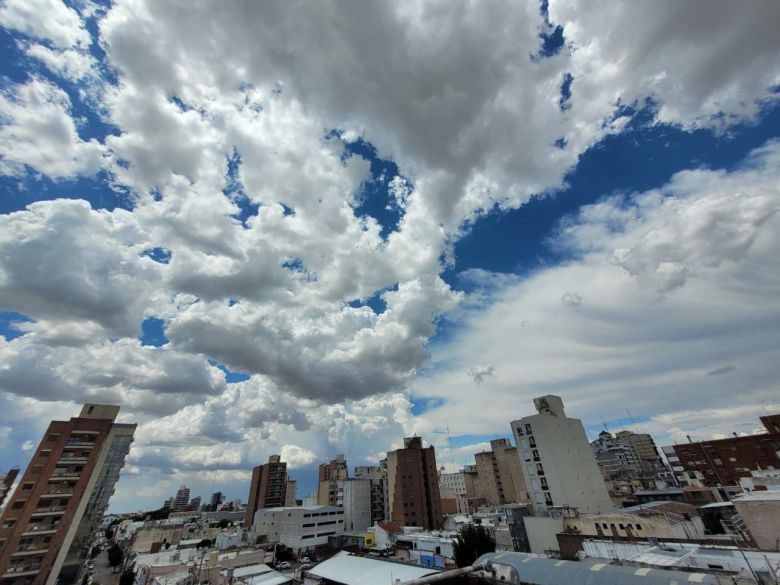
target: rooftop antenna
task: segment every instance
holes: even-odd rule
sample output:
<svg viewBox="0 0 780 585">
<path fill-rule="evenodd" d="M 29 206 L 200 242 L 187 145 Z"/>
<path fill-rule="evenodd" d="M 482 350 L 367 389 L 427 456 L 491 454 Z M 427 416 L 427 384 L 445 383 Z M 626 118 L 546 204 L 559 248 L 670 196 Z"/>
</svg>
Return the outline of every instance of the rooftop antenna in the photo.
<svg viewBox="0 0 780 585">
<path fill-rule="evenodd" d="M 454 455 L 454 449 L 453 451 L 451 436 L 449 426 L 447 421 L 446 427 L 448 436 L 448 440 L 451 458 L 451 462 L 453 466 L 453 473 L 456 466 Z"/>
<path fill-rule="evenodd" d="M 605 430 L 609 430 L 606 422 L 602 414 L 601 416 L 602 421 L 604 429 Z"/>
<path fill-rule="evenodd" d="M 638 433 L 638 429 L 634 420 L 633 417 L 628 409 L 626 409 L 626 411 L 628 415 L 632 425 L 634 427 L 634 431 L 637 435 Z"/>
</svg>

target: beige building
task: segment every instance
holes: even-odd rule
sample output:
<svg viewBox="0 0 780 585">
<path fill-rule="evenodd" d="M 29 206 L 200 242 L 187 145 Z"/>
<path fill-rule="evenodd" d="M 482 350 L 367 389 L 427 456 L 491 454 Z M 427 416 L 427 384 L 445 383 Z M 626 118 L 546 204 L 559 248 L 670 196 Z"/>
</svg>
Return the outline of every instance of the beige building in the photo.
<svg viewBox="0 0 780 585">
<path fill-rule="evenodd" d="M 506 438 L 501 438 L 490 441 L 491 450 L 475 454 L 475 459 L 477 475 L 476 490 L 476 497 L 484 499 L 488 505 L 495 506 L 511 503 L 522 503 L 528 501 L 521 463 L 516 449 Z"/>
<path fill-rule="evenodd" d="M 659 501 L 600 514 L 583 514 L 563 516 L 564 531 L 600 538 L 652 538 L 699 539 L 705 538 L 705 528 L 695 506 L 679 502 L 663 502 Z"/>
<path fill-rule="evenodd" d="M 750 494 L 732 500 L 737 512 L 742 519 L 750 535 L 760 550 L 767 551 L 780 551 L 780 491 L 756 491 Z"/>
<path fill-rule="evenodd" d="M 522 465 L 525 483 L 535 509 L 544 513 L 549 507 L 563 506 L 575 507 L 581 512 L 598 513 L 610 511 L 613 507 L 605 484 L 581 421 L 566 417 L 561 397 L 548 395 L 534 399 L 537 414 L 522 418 L 511 423 Z"/>
<path fill-rule="evenodd" d="M 349 478 L 348 467 L 344 454 L 340 454 L 328 463 L 319 465 L 319 471 L 317 501 L 318 505 L 328 505 L 332 506 L 336 505 L 338 493 L 338 484 L 340 480 L 344 480 Z"/>
<path fill-rule="evenodd" d="M 257 466 L 253 469 L 252 479 L 246 507 L 244 523 L 245 528 L 251 527 L 257 510 L 264 508 L 279 507 L 284 505 L 288 497 L 288 478 L 286 470 L 287 463 L 281 461 L 280 455 L 270 455 L 268 463 Z"/>
</svg>

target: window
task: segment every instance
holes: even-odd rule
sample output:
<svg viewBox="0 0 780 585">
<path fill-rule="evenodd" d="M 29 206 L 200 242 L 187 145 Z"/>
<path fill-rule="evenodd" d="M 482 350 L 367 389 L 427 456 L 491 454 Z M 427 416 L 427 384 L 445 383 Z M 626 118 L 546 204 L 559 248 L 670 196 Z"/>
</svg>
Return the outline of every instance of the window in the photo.
<svg viewBox="0 0 780 585">
<path fill-rule="evenodd" d="M 92 414 L 94 409 L 94 406 L 89 406 L 87 413 L 88 414 Z"/>
<path fill-rule="evenodd" d="M 43 450 L 38 453 L 38 455 L 39 457 L 44 458 L 49 456 L 50 452 L 50 450 Z"/>
<path fill-rule="evenodd" d="M 42 471 L 44 466 L 40 465 L 33 465 L 31 469 L 31 474 L 34 475 L 39 475 Z"/>
<path fill-rule="evenodd" d="M 16 509 L 16 510 L 20 509 L 24 507 L 25 500 L 17 500 L 15 501 L 14 501 L 11 507 L 12 509 Z"/>
<path fill-rule="evenodd" d="M 58 439 L 59 435 L 55 434 L 49 434 L 47 437 L 47 442 L 54 442 Z"/>
<path fill-rule="evenodd" d="M 642 528 L 641 524 L 636 524 L 636 529 L 638 530 L 642 530 Z"/>
<path fill-rule="evenodd" d="M 6 520 L 3 525 L 3 528 L 9 528 L 13 527 L 15 523 L 15 519 L 8 519 L 10 520 Z"/>
<path fill-rule="evenodd" d="M 21 487 L 22 490 L 31 490 L 34 485 L 34 483 L 32 482 L 25 482 Z"/>
</svg>

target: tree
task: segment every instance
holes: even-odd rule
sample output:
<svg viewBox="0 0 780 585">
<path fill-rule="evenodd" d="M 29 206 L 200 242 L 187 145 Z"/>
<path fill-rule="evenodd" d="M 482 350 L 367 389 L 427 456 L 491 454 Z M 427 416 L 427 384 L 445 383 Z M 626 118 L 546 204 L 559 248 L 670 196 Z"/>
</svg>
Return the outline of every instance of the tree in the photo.
<svg viewBox="0 0 780 585">
<path fill-rule="evenodd" d="M 208 548 L 212 545 L 212 541 L 207 538 L 203 538 L 196 546 L 197 549 L 204 548 Z"/>
<path fill-rule="evenodd" d="M 104 533 L 107 540 L 111 540 L 113 538 L 114 532 L 112 528 L 111 527 L 107 527 L 105 530 L 105 533 Z"/>
<path fill-rule="evenodd" d="M 464 567 L 473 564 L 476 559 L 483 554 L 495 551 L 495 542 L 491 537 L 486 528 L 480 525 L 466 524 L 460 530 L 454 541 L 453 548 L 455 561 L 458 567 Z"/>
<path fill-rule="evenodd" d="M 119 585 L 133 585 L 135 578 L 135 574 L 133 569 L 127 568 L 121 575 L 119 581 Z"/>
<path fill-rule="evenodd" d="M 227 519 L 224 518 L 219 521 L 218 526 L 221 529 L 227 528 L 231 522 Z"/>
<path fill-rule="evenodd" d="M 108 551 L 108 561 L 111 566 L 115 569 L 122 563 L 124 556 L 122 549 L 115 543 Z"/>
</svg>

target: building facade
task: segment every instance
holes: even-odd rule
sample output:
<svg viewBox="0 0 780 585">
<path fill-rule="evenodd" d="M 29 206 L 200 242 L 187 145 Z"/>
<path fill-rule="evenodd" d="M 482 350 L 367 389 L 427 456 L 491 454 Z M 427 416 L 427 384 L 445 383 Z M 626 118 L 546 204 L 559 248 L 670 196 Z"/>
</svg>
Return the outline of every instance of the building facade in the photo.
<svg viewBox="0 0 780 585">
<path fill-rule="evenodd" d="M 387 453 L 387 463 L 390 519 L 402 526 L 419 526 L 429 530 L 440 528 L 443 520 L 442 515 L 435 452 L 433 445 L 423 449 L 421 438 L 417 437 L 404 438 L 404 448 Z"/>
<path fill-rule="evenodd" d="M 592 513 L 609 511 L 613 507 L 603 479 L 581 421 L 566 417 L 561 397 L 549 395 L 534 399 L 537 414 L 513 421 L 511 425 L 522 461 L 525 483 L 530 494 L 532 504 L 537 511 L 545 511 L 552 506 L 568 506 Z"/>
<path fill-rule="evenodd" d="M 10 494 L 13 484 L 19 472 L 19 468 L 13 468 L 4 474 L 0 474 L 0 507 L 2 507 L 6 497 Z"/>
<path fill-rule="evenodd" d="M 0 575 L 3 585 L 48 585 L 77 583 L 81 579 L 85 562 L 88 557 L 94 534 L 107 507 L 132 442 L 136 425 L 114 423 L 119 411 L 119 406 L 85 404 L 78 416 L 66 421 L 52 421 L 36 450 L 26 471 L 0 519 Z"/>
<path fill-rule="evenodd" d="M 178 490 L 174 498 L 173 505 L 173 510 L 177 512 L 186 511 L 189 503 L 190 489 L 186 485 L 182 485 Z"/>
<path fill-rule="evenodd" d="M 257 511 L 264 508 L 270 508 L 283 507 L 287 499 L 287 481 L 286 462 L 281 461 L 280 455 L 270 455 L 268 463 L 254 467 L 253 471 L 245 514 L 244 527 L 247 528 L 251 527 Z"/>
<path fill-rule="evenodd" d="M 319 506 L 312 506 L 267 508 L 257 510 L 254 519 L 253 530 L 257 536 L 265 536 L 268 542 L 278 542 L 292 549 L 297 553 L 327 547 L 329 537 L 344 533 L 344 509 L 333 506 Z"/>
<path fill-rule="evenodd" d="M 349 477 L 347 462 L 342 453 L 328 463 L 319 465 L 318 490 L 318 505 L 336 505 L 338 486 L 338 482 Z"/>
<path fill-rule="evenodd" d="M 370 505 L 371 509 L 370 521 L 371 525 L 384 522 L 388 519 L 388 501 L 389 493 L 387 481 L 387 470 L 386 465 L 374 466 L 357 466 L 355 469 L 355 479 L 370 480 L 371 501 Z"/>
<path fill-rule="evenodd" d="M 773 431 L 780 415 L 760 417 L 768 432 L 749 436 L 736 436 L 718 440 L 691 442 L 672 446 L 677 461 L 675 462 L 689 484 L 700 484 L 706 487 L 738 486 L 740 478 L 750 477 L 753 470 L 768 469 L 780 469 L 780 433 Z"/>
<path fill-rule="evenodd" d="M 485 499 L 488 505 L 495 506 L 511 503 L 521 503 L 528 500 L 521 462 L 516 448 L 505 438 L 501 438 L 490 441 L 491 450 L 475 454 L 475 461 L 477 474 L 476 497 Z"/>
</svg>

